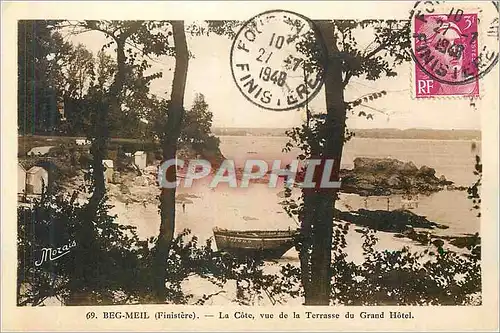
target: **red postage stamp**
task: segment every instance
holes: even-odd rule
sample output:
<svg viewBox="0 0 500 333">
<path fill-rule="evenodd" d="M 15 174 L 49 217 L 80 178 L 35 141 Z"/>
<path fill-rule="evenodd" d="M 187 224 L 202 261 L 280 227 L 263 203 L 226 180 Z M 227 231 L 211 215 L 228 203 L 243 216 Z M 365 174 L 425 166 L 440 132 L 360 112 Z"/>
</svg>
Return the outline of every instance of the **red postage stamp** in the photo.
<svg viewBox="0 0 500 333">
<path fill-rule="evenodd" d="M 414 82 L 414 97 L 419 98 L 426 98 L 440 96 L 456 96 L 479 97 L 479 76 L 480 68 L 479 63 L 481 59 L 478 53 L 478 14 L 460 12 L 456 13 L 452 12 L 448 14 L 427 14 L 414 16 L 414 47 L 415 73 L 413 78 Z"/>
</svg>

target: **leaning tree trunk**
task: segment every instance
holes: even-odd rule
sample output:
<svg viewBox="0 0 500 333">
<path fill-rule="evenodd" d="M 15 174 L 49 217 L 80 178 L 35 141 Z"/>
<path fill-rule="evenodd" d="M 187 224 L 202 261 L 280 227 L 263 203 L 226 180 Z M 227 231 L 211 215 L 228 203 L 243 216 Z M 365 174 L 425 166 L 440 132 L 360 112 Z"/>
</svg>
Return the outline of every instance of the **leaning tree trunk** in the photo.
<svg viewBox="0 0 500 333">
<path fill-rule="evenodd" d="M 184 108 L 183 102 L 188 68 L 189 57 L 183 21 L 171 21 L 175 46 L 175 57 L 176 63 L 172 87 L 171 100 L 169 104 L 167 112 L 168 116 L 164 139 L 162 144 L 163 156 L 163 161 L 171 160 L 176 158 L 177 144 L 180 134 Z M 165 287 L 167 258 L 174 235 L 175 225 L 175 203 L 176 187 L 172 188 L 162 188 L 160 196 L 160 209 L 161 221 L 158 239 L 156 248 L 155 271 L 155 279 L 154 292 L 159 302 L 164 302 L 166 293 Z M 176 167 L 170 167 L 167 171 L 165 177 L 168 182 L 176 182 Z"/>
<path fill-rule="evenodd" d="M 126 62 L 125 51 L 125 37 L 115 39 L 117 46 L 117 70 L 114 81 L 110 89 L 109 96 L 102 95 L 102 100 L 97 101 L 98 104 L 94 120 L 95 130 L 94 136 L 91 147 L 93 175 L 93 191 L 92 196 L 89 201 L 89 211 L 94 214 L 98 206 L 106 194 L 103 161 L 107 156 L 107 145 L 109 137 L 110 126 L 109 119 L 109 114 L 115 115 L 120 113 L 121 96 L 125 79 Z"/>
<path fill-rule="evenodd" d="M 325 86 L 327 110 L 326 126 L 328 135 L 322 156 L 325 159 L 333 159 L 334 163 L 332 172 L 333 180 L 338 180 L 344 140 L 346 110 L 344 101 L 341 59 L 337 56 L 339 51 L 336 45 L 333 21 L 318 21 L 317 25 L 328 49 L 328 64 L 325 76 Z M 313 242 L 311 260 L 311 288 L 308 300 L 306 296 L 306 305 L 329 305 L 331 290 L 331 255 L 334 211 L 336 196 L 336 190 L 332 191 L 321 191 L 313 193 L 314 215 L 312 242 Z"/>
<path fill-rule="evenodd" d="M 107 122 L 108 106 L 100 101 L 99 101 L 95 110 L 94 124 L 95 132 L 92 142 L 90 152 L 92 156 L 92 160 L 91 164 L 92 168 L 92 194 L 88 205 L 89 213 L 93 216 L 95 213 L 99 204 L 105 195 L 105 190 L 104 167 L 102 162 L 106 155 L 106 149 L 107 133 L 108 129 Z"/>
</svg>

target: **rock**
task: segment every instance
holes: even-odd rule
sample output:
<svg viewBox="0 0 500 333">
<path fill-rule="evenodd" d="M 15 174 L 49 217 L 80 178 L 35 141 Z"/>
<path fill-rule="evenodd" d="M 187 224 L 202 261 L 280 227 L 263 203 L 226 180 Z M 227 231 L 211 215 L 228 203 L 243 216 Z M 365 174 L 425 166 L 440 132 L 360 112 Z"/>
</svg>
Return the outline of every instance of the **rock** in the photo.
<svg viewBox="0 0 500 333">
<path fill-rule="evenodd" d="M 401 170 L 402 173 L 409 174 L 414 174 L 418 172 L 419 170 L 415 165 L 414 163 L 410 161 L 411 162 L 406 163 L 403 163 L 403 164 L 400 170 Z"/>
<path fill-rule="evenodd" d="M 427 166 L 423 166 L 419 169 L 414 163 L 410 162 L 405 163 L 396 159 L 384 158 L 356 158 L 354 161 L 354 168 L 350 170 L 343 169 L 339 172 L 342 179 L 342 191 L 345 193 L 354 193 L 365 196 L 370 195 L 383 195 L 416 193 L 428 194 L 442 190 L 446 186 L 454 183 L 443 177 L 438 179 L 435 175 L 435 170 Z"/>
<path fill-rule="evenodd" d="M 391 186 L 392 187 L 397 187 L 399 186 L 401 182 L 398 176 L 399 175 L 391 175 L 387 181 L 387 185 Z"/>
<path fill-rule="evenodd" d="M 453 186 L 453 182 L 446 179 L 444 175 L 441 175 L 439 179 L 439 182 L 443 185 L 449 186 Z"/>
<path fill-rule="evenodd" d="M 119 184 L 121 180 L 120 173 L 116 171 L 114 172 L 113 173 L 111 182 L 114 184 Z"/>
<path fill-rule="evenodd" d="M 134 180 L 134 185 L 137 186 L 147 186 L 149 185 L 148 178 L 144 176 L 136 176 Z"/>
<path fill-rule="evenodd" d="M 157 174 L 158 170 L 157 166 L 153 165 L 149 165 L 144 168 L 144 173 L 147 174 Z"/>
<path fill-rule="evenodd" d="M 430 177 L 434 177 L 435 175 L 435 169 L 429 167 L 424 165 L 425 166 L 422 166 L 418 172 L 421 175 Z M 445 176 L 440 176 L 443 177 Z"/>
<path fill-rule="evenodd" d="M 477 232 L 475 235 L 468 235 L 460 237 L 455 237 L 451 239 L 450 244 L 451 244 L 459 248 L 468 248 L 480 245 L 481 243 L 481 239 L 478 234 Z"/>
<path fill-rule="evenodd" d="M 131 194 L 131 192 L 129 188 L 124 184 L 120 184 L 120 192 L 124 194 Z"/>
<path fill-rule="evenodd" d="M 371 211 L 364 209 L 360 209 L 353 212 L 336 210 L 339 218 L 343 221 L 349 222 L 359 226 L 371 228 L 379 231 L 405 233 L 406 238 L 416 234 L 415 230 L 412 228 L 419 228 L 432 229 L 436 228 L 438 224 L 407 210 L 397 210 L 391 211 L 379 210 Z"/>
</svg>

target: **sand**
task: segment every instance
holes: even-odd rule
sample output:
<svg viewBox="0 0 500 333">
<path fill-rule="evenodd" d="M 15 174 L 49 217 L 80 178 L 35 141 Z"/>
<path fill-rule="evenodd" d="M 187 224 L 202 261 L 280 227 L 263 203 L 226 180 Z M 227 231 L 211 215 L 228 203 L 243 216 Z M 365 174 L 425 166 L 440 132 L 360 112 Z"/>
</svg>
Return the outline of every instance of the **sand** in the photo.
<svg viewBox="0 0 500 333">
<path fill-rule="evenodd" d="M 263 184 L 251 184 L 248 189 L 210 189 L 202 183 L 192 188 L 179 188 L 177 194 L 176 221 L 176 234 L 186 228 L 199 238 L 200 243 L 213 236 L 213 227 L 245 230 L 250 229 L 269 230 L 297 228 L 296 222 L 287 215 L 279 203 L 282 199 L 280 193 L 283 189 L 275 188 L 269 188 Z M 117 214 L 120 223 L 136 226 L 138 235 L 142 239 L 158 235 L 160 221 L 158 206 L 155 202 L 155 197 L 159 192 L 158 188 L 148 188 L 151 195 L 151 201 L 145 205 L 141 203 L 132 203 L 128 205 L 111 196 L 111 204 L 115 206 L 110 213 Z M 407 245 L 413 250 L 422 250 L 422 247 L 408 239 L 394 238 L 392 233 L 378 232 L 379 242 L 375 248 L 387 250 L 397 250 Z M 205 294 L 212 294 L 221 290 L 209 282 L 200 278 L 192 277 L 184 283 L 185 292 L 194 294 L 194 300 L 200 298 Z M 347 246 L 346 251 L 349 255 L 348 259 L 358 262 L 362 262 L 362 246 L 363 241 L 360 233 L 354 231 L 355 226 L 351 226 L 347 239 Z M 210 299 L 206 304 L 215 305 L 227 305 L 236 300 L 236 285 L 233 280 L 226 284 L 222 293 Z M 280 259 L 276 262 L 266 262 L 266 272 L 278 271 L 280 265 L 288 263 L 299 266 L 298 252 L 292 248 Z M 271 301 L 265 294 L 263 299 L 255 301 L 257 305 L 272 305 Z M 301 305 L 303 299 L 287 299 L 287 305 Z M 143 194 L 146 189 L 135 186 L 130 189 L 133 196 L 135 190 Z M 341 201 L 340 208 L 347 209 Z M 184 201 L 185 211 L 181 208 Z"/>
</svg>

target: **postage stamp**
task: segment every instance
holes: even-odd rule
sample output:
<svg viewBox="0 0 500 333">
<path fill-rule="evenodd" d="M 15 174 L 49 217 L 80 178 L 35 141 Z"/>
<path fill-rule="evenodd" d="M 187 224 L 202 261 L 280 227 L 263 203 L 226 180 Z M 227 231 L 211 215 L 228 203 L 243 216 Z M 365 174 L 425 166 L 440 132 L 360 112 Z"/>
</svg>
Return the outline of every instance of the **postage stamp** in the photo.
<svg viewBox="0 0 500 333">
<path fill-rule="evenodd" d="M 491 70 L 498 60 L 498 47 L 494 42 L 498 43 L 498 18 L 492 18 L 484 17 L 485 10 L 480 8 L 466 7 L 462 8 L 446 6 L 437 2 L 426 2 L 423 4 L 417 3 L 412 14 L 413 37 L 412 56 L 414 63 L 412 82 L 413 96 L 417 98 L 426 98 L 452 96 L 467 97 L 473 98 L 480 97 L 480 79 Z M 487 9 L 491 12 L 497 9 L 488 4 Z"/>
<path fill-rule="evenodd" d="M 230 58 L 232 75 L 239 90 L 249 101 L 264 109 L 278 111 L 295 109 L 303 105 L 313 98 L 319 91 L 323 83 L 323 75 L 326 62 L 326 48 L 313 22 L 303 15 L 283 10 L 272 10 L 257 15 L 246 22 L 237 34 L 232 45 Z"/>
</svg>

